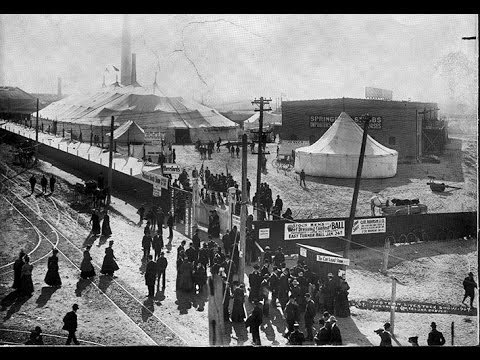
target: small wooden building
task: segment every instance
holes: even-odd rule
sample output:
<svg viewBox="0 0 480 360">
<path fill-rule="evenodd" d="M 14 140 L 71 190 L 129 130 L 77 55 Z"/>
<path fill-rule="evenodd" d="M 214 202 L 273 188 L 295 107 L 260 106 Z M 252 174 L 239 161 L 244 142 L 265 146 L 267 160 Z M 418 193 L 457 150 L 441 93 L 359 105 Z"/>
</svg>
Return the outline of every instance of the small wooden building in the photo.
<svg viewBox="0 0 480 360">
<path fill-rule="evenodd" d="M 340 255 L 324 249 L 322 248 L 296 243 L 299 248 L 299 260 L 303 260 L 310 270 L 316 274 L 323 282 L 326 282 L 328 273 L 332 273 L 336 278 L 343 265 L 349 265 L 349 259 L 344 258 Z"/>
</svg>

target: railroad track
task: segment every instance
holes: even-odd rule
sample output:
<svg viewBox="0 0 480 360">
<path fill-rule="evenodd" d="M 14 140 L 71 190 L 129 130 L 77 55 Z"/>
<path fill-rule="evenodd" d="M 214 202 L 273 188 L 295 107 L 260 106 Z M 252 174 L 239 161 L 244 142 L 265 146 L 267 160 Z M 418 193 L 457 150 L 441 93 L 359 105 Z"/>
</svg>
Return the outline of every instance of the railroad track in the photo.
<svg viewBox="0 0 480 360">
<path fill-rule="evenodd" d="M 81 262 L 84 251 L 78 247 L 57 227 L 61 219 L 67 219 L 78 226 L 77 222 L 68 214 L 61 212 L 56 205 L 54 199 L 49 197 L 50 201 L 39 201 L 35 198 L 24 198 L 18 192 L 30 193 L 15 180 L 9 179 L 4 182 L 1 196 L 6 201 L 38 231 L 39 237 L 43 239 L 42 243 L 50 249 L 54 246 L 59 250 L 59 254 L 65 258 L 68 263 L 80 273 L 78 266 Z M 136 290 L 132 289 L 120 279 L 103 276 L 97 276 L 91 283 L 108 301 L 129 319 L 132 325 L 140 329 L 149 339 L 153 345 L 183 346 L 188 343 L 166 324 L 154 313 L 152 308 L 147 306 L 138 299 L 139 295 Z M 0 272 L 0 277 L 8 275 L 11 271 Z M 9 186 L 4 186 L 7 181 L 14 187 L 15 191 Z M 92 263 L 99 273 L 99 264 Z M 32 202 L 32 200 L 39 206 L 36 211 Z M 42 254 L 41 258 L 48 256 L 50 252 Z M 55 237 L 55 241 L 50 239 L 52 232 Z M 4 179 L 8 178 L 4 174 L 0 174 Z M 31 261 L 40 261 L 39 257 Z M 46 211 L 40 211 L 41 207 Z M 61 217 L 62 214 L 67 216 Z"/>
</svg>

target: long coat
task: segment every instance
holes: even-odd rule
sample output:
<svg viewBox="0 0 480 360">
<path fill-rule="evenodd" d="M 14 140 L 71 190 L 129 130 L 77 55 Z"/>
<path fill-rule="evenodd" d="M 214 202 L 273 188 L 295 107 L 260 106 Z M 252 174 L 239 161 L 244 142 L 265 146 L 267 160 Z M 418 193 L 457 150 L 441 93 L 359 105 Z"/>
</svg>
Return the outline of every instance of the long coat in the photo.
<svg viewBox="0 0 480 360">
<path fill-rule="evenodd" d="M 93 266 L 91 262 L 92 260 L 89 250 L 85 250 L 83 254 L 83 258 L 80 267 L 81 272 L 80 276 L 84 279 L 95 276 L 95 271 Z"/>
<path fill-rule="evenodd" d="M 243 289 L 239 287 L 237 287 L 233 292 L 233 303 L 231 317 L 232 322 L 243 322 L 246 316 L 244 305 L 245 299 L 245 293 Z"/>
<path fill-rule="evenodd" d="M 110 218 L 108 214 L 105 214 L 103 219 L 101 232 L 103 236 L 108 237 L 113 234 L 112 233 L 110 226 Z"/>
<path fill-rule="evenodd" d="M 192 291 L 194 286 L 192 276 L 193 270 L 192 272 L 192 267 L 191 263 L 185 260 L 180 264 L 177 277 L 178 277 L 178 289 L 181 290 L 188 292 Z"/>
<path fill-rule="evenodd" d="M 333 345 L 342 345 L 342 339 L 341 335 L 340 330 L 336 324 L 332 326 L 331 331 L 330 344 Z"/>
<path fill-rule="evenodd" d="M 105 249 L 105 254 L 101 270 L 102 275 L 103 274 L 109 274 L 109 273 L 113 274 L 113 272 L 119 269 L 119 268 L 115 260 L 116 259 L 114 255 L 113 248 L 109 247 Z"/>
<path fill-rule="evenodd" d="M 101 230 L 100 226 L 100 222 L 98 214 L 94 213 L 93 212 L 91 216 L 92 228 L 92 233 L 95 234 L 100 234 Z"/>
<path fill-rule="evenodd" d="M 23 259 L 20 259 L 20 258 L 15 261 L 13 266 L 14 274 L 14 281 L 12 287 L 12 288 L 17 289 L 20 287 L 20 281 L 22 268 L 24 264 L 24 263 Z"/>
<path fill-rule="evenodd" d="M 145 273 L 145 283 L 147 286 L 150 285 L 154 285 L 156 280 L 157 273 L 156 262 L 154 261 L 149 261 L 146 266 Z"/>
<path fill-rule="evenodd" d="M 20 281 L 19 291 L 21 294 L 30 295 L 32 294 L 34 290 L 32 278 L 33 265 L 29 264 L 30 263 L 25 263 L 22 267 Z"/>
<path fill-rule="evenodd" d="M 250 289 L 249 300 L 252 301 L 256 299 L 261 301 L 261 292 L 260 294 L 262 278 L 259 272 L 255 271 L 249 275 L 249 281 Z"/>
<path fill-rule="evenodd" d="M 44 280 L 46 284 L 47 284 L 51 286 L 61 286 L 62 283 L 59 274 L 58 257 L 56 256 L 52 256 L 48 258 L 47 272 Z"/>
</svg>

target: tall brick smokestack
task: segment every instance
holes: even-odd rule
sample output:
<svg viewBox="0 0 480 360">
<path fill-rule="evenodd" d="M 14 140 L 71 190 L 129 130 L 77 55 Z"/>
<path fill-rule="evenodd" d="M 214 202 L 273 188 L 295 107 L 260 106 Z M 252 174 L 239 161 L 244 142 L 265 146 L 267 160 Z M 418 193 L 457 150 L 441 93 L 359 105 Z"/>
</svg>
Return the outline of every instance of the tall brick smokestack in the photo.
<svg viewBox="0 0 480 360">
<path fill-rule="evenodd" d="M 122 46 L 121 53 L 121 79 L 120 83 L 125 86 L 130 85 L 131 83 L 132 68 L 131 59 L 131 38 L 129 28 L 128 14 L 125 14 L 123 20 Z"/>
<path fill-rule="evenodd" d="M 136 54 L 134 53 L 132 53 L 131 74 L 131 84 L 135 86 L 137 84 L 136 77 Z"/>
</svg>

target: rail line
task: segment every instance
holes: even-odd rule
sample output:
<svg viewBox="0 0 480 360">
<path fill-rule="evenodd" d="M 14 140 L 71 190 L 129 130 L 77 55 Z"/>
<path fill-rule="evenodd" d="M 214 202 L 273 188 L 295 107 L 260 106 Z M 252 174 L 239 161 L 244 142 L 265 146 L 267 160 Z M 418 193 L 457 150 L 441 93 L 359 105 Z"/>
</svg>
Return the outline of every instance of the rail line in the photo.
<svg viewBox="0 0 480 360">
<path fill-rule="evenodd" d="M 132 302 L 125 299 L 121 296 L 115 297 L 115 301 L 103 291 L 99 285 L 94 282 L 92 284 L 120 311 L 154 343 L 158 345 L 174 345 L 176 340 L 176 345 L 184 345 L 188 343 L 139 300 L 117 280 L 113 278 L 111 282 L 114 286 L 109 285 L 109 292 L 113 295 L 118 295 L 127 294 L 129 298 L 141 306 L 142 312 L 146 312 L 153 321 L 148 320 L 151 324 L 144 323 L 142 317 L 138 315 L 138 308 L 132 307 Z M 40 218 L 49 225 L 57 235 L 59 234 L 72 246 L 77 250 L 80 255 L 84 252 L 74 244 L 55 226 L 50 223 L 42 214 L 38 213 L 20 196 L 10 189 L 7 188 L 14 196 Z M 163 338 L 158 337 L 156 330 L 160 330 L 163 326 L 163 332 L 168 331 L 170 335 Z M 63 252 L 59 249 L 60 253 L 80 272 L 78 266 Z M 93 263 L 98 270 L 101 267 L 97 264 Z M 21 212 L 13 203 L 9 201 L 19 212 Z M 173 340 L 165 339 L 168 337 Z M 80 263 L 81 259 L 76 262 Z M 3 196 L 8 200 L 3 194 Z"/>
<path fill-rule="evenodd" d="M 21 333 L 30 334 L 30 331 L 20 330 L 8 329 L 4 328 L 0 328 L 0 332 L 2 331 L 14 333 Z M 41 335 L 44 337 L 49 337 L 61 339 L 67 339 L 67 337 L 54 334 L 46 333 L 42 332 Z M 82 342 L 91 345 L 93 345 L 105 347 L 106 345 L 86 340 L 83 340 L 79 338 L 76 339 L 80 342 Z M 24 345 L 24 343 L 19 343 L 7 341 L 2 339 L 0 342 L 6 343 L 14 345 Z"/>
</svg>

